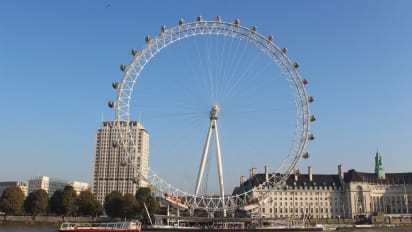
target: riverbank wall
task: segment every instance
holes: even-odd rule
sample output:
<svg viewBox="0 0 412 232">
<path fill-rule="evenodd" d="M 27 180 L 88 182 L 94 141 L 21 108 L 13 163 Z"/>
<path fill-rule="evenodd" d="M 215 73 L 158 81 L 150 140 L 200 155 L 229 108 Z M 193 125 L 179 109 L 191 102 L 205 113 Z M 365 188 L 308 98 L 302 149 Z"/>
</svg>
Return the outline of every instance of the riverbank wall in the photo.
<svg viewBox="0 0 412 232">
<path fill-rule="evenodd" d="M 35 224 L 50 224 L 57 225 L 63 222 L 86 222 L 97 221 L 97 219 L 92 217 L 73 217 L 51 216 L 35 216 L 37 217 L 29 216 L 1 216 L 0 219 L 0 224 L 30 224 L 28 225 Z"/>
</svg>

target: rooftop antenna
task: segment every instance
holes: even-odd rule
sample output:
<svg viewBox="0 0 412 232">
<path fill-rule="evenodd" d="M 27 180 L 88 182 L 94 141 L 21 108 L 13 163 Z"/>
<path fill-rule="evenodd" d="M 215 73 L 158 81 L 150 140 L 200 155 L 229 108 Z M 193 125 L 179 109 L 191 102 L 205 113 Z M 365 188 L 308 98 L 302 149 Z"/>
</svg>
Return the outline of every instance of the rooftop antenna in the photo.
<svg viewBox="0 0 412 232">
<path fill-rule="evenodd" d="M 103 123 L 104 121 L 104 117 L 103 112 L 101 112 L 100 119 L 100 123 Z"/>
<path fill-rule="evenodd" d="M 142 114 L 140 111 L 138 114 L 138 122 L 143 125 L 142 118 Z"/>
</svg>

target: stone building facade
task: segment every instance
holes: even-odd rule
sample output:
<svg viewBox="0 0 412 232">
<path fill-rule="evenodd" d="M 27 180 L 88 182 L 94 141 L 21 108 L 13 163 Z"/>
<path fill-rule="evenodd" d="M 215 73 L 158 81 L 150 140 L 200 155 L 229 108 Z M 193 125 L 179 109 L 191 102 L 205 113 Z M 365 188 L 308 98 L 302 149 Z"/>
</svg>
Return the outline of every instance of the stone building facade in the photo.
<svg viewBox="0 0 412 232">
<path fill-rule="evenodd" d="M 275 187 L 266 187 L 265 189 L 254 192 L 255 199 L 264 193 L 265 199 L 259 202 L 256 206 L 249 209 L 251 215 L 257 217 L 282 218 L 349 218 L 368 217 L 381 214 L 408 214 L 412 212 L 412 173 L 385 173 L 383 167 L 381 154 L 377 153 L 375 157 L 375 173 L 358 172 L 352 169 L 347 172 L 343 172 L 341 164 L 338 167 L 337 174 L 314 174 L 311 167 L 308 168 L 307 174 L 302 174 L 297 171 L 289 177 L 284 185 Z M 234 193 L 239 193 L 252 188 L 263 182 L 272 176 L 268 172 L 257 174 L 256 171 L 252 171 L 248 180 L 241 176 L 241 182 L 239 187 L 235 188 Z"/>
<path fill-rule="evenodd" d="M 28 183 L 28 192 L 29 194 L 34 191 L 41 189 L 45 190 L 48 194 L 49 186 L 49 177 L 47 176 L 37 176 L 39 177 L 34 177 L 29 180 Z"/>
<path fill-rule="evenodd" d="M 28 194 L 28 186 L 27 182 L 21 181 L 2 181 L 4 182 L 0 182 L 0 197 L 6 189 L 12 187 L 19 187 L 23 193 L 26 198 Z"/>
<path fill-rule="evenodd" d="M 113 191 L 118 191 L 123 194 L 128 193 L 134 194 L 139 186 L 146 186 L 146 183 L 138 182 L 136 179 L 138 172 L 147 177 L 149 164 L 149 135 L 141 123 L 132 120 L 129 125 L 123 124 L 120 125 L 120 130 L 126 130 L 128 126 L 131 130 L 131 133 L 137 147 L 133 162 L 122 163 L 122 157 L 125 157 L 125 149 L 120 143 L 120 139 L 126 139 L 120 137 L 119 127 L 114 125 L 115 122 L 108 121 L 103 123 L 102 126 L 98 131 L 96 136 L 95 159 L 94 171 L 93 190 L 98 200 L 103 204 L 106 195 Z"/>
<path fill-rule="evenodd" d="M 49 183 L 49 197 L 53 197 L 51 196 L 58 190 L 62 190 L 67 186 L 71 186 L 76 193 L 78 195 L 79 195 L 81 191 L 89 190 L 90 189 L 89 184 L 85 182 L 75 181 L 70 181 L 55 179 L 51 179 Z"/>
</svg>

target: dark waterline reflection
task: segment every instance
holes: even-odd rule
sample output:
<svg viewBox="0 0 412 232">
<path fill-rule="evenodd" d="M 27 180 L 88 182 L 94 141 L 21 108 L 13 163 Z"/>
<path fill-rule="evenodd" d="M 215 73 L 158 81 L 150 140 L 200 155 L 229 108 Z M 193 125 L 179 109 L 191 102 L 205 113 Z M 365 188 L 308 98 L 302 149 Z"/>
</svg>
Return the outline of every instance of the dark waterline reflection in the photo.
<svg viewBox="0 0 412 232">
<path fill-rule="evenodd" d="M 57 226 L 49 225 L 0 225 L 0 232 L 56 232 L 57 230 Z"/>
<path fill-rule="evenodd" d="M 41 225 L 0 225 L 0 232 L 55 232 L 57 231 L 57 227 L 48 225 L 47 226 Z M 344 232 L 412 232 L 412 228 L 385 228 L 377 229 L 373 228 L 375 229 L 351 229 L 339 230 L 337 231 Z"/>
</svg>

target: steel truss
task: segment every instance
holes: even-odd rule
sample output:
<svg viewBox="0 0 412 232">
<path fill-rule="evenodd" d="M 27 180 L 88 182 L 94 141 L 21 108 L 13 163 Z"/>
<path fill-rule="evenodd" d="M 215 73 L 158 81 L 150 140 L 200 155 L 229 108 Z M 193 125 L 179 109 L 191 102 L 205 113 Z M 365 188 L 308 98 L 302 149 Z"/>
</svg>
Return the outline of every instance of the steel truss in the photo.
<svg viewBox="0 0 412 232">
<path fill-rule="evenodd" d="M 121 66 L 123 73 L 123 79 L 114 86 L 117 92 L 117 99 L 113 104 L 116 114 L 116 121 L 115 126 L 119 128 L 120 133 L 119 144 L 126 150 L 123 159 L 123 163 L 132 165 L 136 162 L 136 145 L 129 126 L 130 118 L 130 109 L 133 91 L 143 69 L 161 50 L 176 42 L 192 37 L 212 35 L 238 38 L 255 45 L 258 49 L 269 57 L 274 63 L 280 67 L 291 88 L 295 91 L 295 103 L 297 110 L 295 139 L 288 155 L 281 163 L 280 167 L 273 173 L 268 180 L 256 187 L 245 192 L 235 195 L 200 195 L 197 190 L 194 194 L 182 190 L 168 183 L 149 168 L 142 173 L 136 173 L 136 181 L 147 181 L 161 193 L 166 193 L 180 199 L 188 208 L 193 209 L 201 208 L 210 211 L 234 210 L 249 205 L 253 201 L 264 202 L 268 195 L 264 189 L 284 184 L 289 176 L 294 170 L 299 160 L 303 158 L 309 141 L 313 136 L 309 130 L 309 123 L 311 119 L 309 104 L 314 99 L 307 94 L 304 86 L 306 81 L 301 78 L 298 69 L 299 65 L 288 58 L 286 49 L 281 49 L 273 40 L 272 36 L 266 37 L 257 32 L 255 27 L 248 28 L 240 25 L 238 19 L 233 23 L 223 21 L 218 17 L 213 21 L 205 21 L 199 17 L 196 21 L 186 23 L 181 20 L 178 25 L 170 28 L 162 27 L 159 35 L 155 37 L 145 36 L 146 46 L 143 50 L 132 50 L 133 59 L 130 64 Z M 259 192 L 258 197 L 255 196 L 254 192 Z"/>
</svg>

